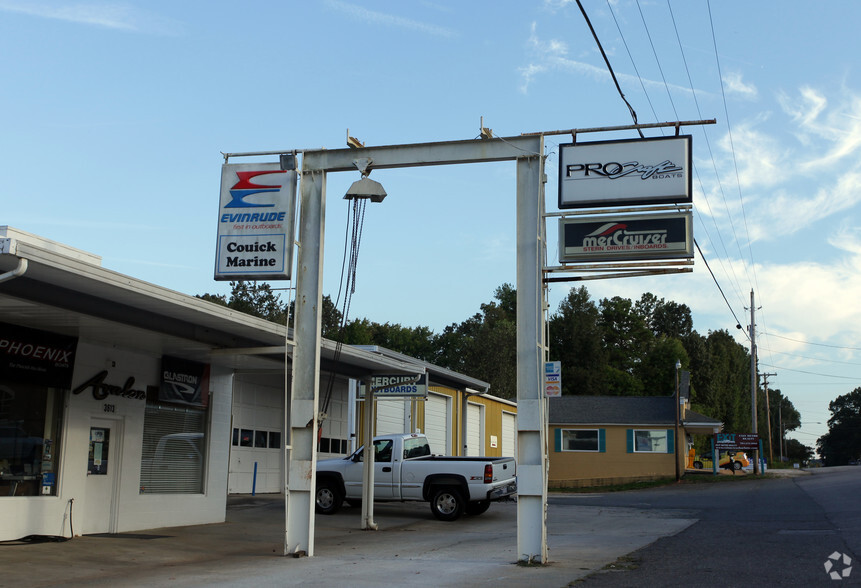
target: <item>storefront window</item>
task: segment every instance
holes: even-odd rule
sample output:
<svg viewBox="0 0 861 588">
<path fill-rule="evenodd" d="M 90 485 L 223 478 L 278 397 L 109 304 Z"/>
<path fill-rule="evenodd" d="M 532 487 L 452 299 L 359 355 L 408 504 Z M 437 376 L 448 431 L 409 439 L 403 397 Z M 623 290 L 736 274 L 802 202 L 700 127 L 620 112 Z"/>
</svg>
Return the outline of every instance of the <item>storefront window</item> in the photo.
<svg viewBox="0 0 861 588">
<path fill-rule="evenodd" d="M 61 390 L 19 383 L 0 385 L 0 496 L 23 496 L 56 495 L 56 489 L 63 395 Z"/>
</svg>

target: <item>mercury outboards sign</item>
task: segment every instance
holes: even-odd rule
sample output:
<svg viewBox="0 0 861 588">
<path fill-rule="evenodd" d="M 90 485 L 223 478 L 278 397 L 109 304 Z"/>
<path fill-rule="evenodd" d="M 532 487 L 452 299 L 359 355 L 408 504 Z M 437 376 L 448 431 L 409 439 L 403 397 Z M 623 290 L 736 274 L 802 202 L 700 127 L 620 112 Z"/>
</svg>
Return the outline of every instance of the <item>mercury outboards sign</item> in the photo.
<svg viewBox="0 0 861 588">
<path fill-rule="evenodd" d="M 691 136 L 679 136 L 647 139 L 591 142 L 560 145 L 559 196 L 559 209 L 602 206 L 622 206 L 669 203 L 687 203 L 692 201 L 691 156 Z"/>
<path fill-rule="evenodd" d="M 660 258 L 693 258 L 693 243 L 690 212 L 665 214 L 605 216 L 585 218 L 561 218 L 559 225 L 560 243 L 559 258 L 561 262 L 581 261 L 636 260 Z"/>
</svg>

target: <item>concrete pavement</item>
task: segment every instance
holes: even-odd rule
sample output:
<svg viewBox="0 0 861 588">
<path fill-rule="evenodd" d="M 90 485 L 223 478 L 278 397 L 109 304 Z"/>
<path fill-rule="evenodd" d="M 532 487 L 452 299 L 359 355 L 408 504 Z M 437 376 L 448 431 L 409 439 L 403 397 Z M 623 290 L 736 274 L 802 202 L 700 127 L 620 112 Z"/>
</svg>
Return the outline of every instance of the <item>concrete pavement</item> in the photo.
<svg viewBox="0 0 861 588">
<path fill-rule="evenodd" d="M 283 557 L 284 507 L 283 495 L 230 496 L 226 523 L 161 529 L 102 537 L 86 536 L 63 542 L 30 544 L 0 543 L 0 587 L 45 586 L 334 586 L 366 587 L 385 585 L 433 586 L 564 586 L 664 536 L 675 534 L 697 521 L 691 512 L 581 506 L 548 506 L 547 528 L 550 562 L 542 566 L 517 566 L 516 541 L 517 505 L 513 502 L 493 504 L 486 514 L 446 523 L 434 520 L 426 503 L 376 504 L 375 509 L 379 531 L 359 531 L 360 509 L 346 507 L 334 516 L 317 516 L 315 558 Z"/>
</svg>

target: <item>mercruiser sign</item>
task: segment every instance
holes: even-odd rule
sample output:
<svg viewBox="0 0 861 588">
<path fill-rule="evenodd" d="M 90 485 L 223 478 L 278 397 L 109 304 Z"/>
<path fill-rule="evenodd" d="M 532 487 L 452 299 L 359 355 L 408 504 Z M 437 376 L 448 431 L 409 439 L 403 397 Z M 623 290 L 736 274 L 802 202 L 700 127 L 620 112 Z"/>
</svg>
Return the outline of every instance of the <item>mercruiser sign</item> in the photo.
<svg viewBox="0 0 861 588">
<path fill-rule="evenodd" d="M 254 163 L 250 164 L 225 164 L 222 168 L 221 190 L 214 280 L 261 280 L 290 279 L 294 233 L 294 221 L 297 175 L 295 171 L 283 170 L 278 163 Z"/>
<path fill-rule="evenodd" d="M 623 206 L 667 203 L 687 203 L 692 201 L 691 154 L 691 136 L 678 136 L 647 139 L 590 142 L 560 145 L 559 191 L 559 209 L 603 206 Z"/>
<path fill-rule="evenodd" d="M 677 213 L 609 216 L 581 218 L 561 218 L 559 224 L 560 243 L 559 258 L 560 262 L 581 261 L 635 260 L 661 258 L 693 258 L 693 242 L 690 212 Z"/>
</svg>

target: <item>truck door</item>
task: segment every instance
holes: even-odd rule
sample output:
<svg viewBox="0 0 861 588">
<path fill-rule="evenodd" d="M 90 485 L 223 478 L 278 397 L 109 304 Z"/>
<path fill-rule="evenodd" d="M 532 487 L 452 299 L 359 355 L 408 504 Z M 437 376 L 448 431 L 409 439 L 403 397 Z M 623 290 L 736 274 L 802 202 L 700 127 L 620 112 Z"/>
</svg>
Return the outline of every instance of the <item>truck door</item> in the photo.
<svg viewBox="0 0 861 588">
<path fill-rule="evenodd" d="M 397 479 L 394 475 L 395 464 L 393 460 L 393 439 L 379 439 L 374 441 L 375 456 L 374 473 L 375 499 L 391 499 L 399 495 L 394 487 Z M 363 469 L 361 460 L 345 471 L 345 484 L 348 497 L 361 497 Z"/>
<path fill-rule="evenodd" d="M 399 497 L 399 492 L 395 489 L 393 439 L 381 439 L 374 441 L 375 457 L 375 499 L 388 499 Z"/>
</svg>

